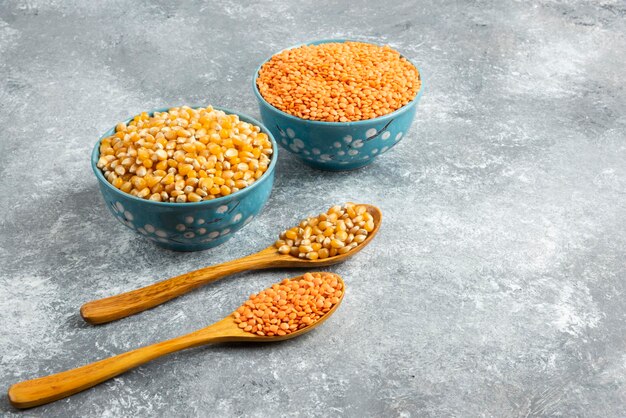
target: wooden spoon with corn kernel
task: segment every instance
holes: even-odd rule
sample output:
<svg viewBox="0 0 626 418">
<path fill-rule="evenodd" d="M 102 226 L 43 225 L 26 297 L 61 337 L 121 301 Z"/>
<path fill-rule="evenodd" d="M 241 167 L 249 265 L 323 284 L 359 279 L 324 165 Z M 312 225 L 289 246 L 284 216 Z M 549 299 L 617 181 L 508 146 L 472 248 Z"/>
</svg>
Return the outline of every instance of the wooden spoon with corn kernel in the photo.
<svg viewBox="0 0 626 418">
<path fill-rule="evenodd" d="M 235 260 L 207 267 L 178 276 L 141 288 L 113 296 L 88 302 L 81 307 L 80 312 L 84 320 L 92 324 L 101 324 L 120 319 L 154 307 L 199 287 L 229 275 L 248 270 L 258 270 L 272 268 L 309 268 L 332 265 L 342 262 L 351 257 L 368 245 L 378 232 L 382 221 L 382 212 L 374 205 L 349 203 L 345 205 L 363 206 L 372 220 L 371 227 L 363 241 L 349 251 L 324 258 L 308 259 L 287 253 L 282 255 L 276 245 L 272 245 L 254 254 Z"/>
<path fill-rule="evenodd" d="M 335 286 L 329 289 L 338 292 L 333 294 L 333 303 L 319 310 L 314 322 L 300 323 L 287 333 L 281 332 L 282 335 L 265 336 L 263 332 L 253 333 L 244 329 L 239 311 L 248 308 L 246 304 L 225 318 L 209 326 L 192 333 L 144 347 L 63 372 L 14 384 L 7 391 L 11 403 L 14 407 L 22 409 L 38 406 L 58 400 L 87 389 L 152 360 L 168 354 L 190 348 L 213 343 L 236 342 L 274 342 L 298 337 L 312 330 L 328 319 L 336 310 L 343 299 L 345 292 L 345 285 L 340 276 L 329 273 L 313 273 L 318 281 L 314 283 L 305 278 L 312 273 L 305 275 L 284 281 L 280 284 L 296 281 L 310 283 L 311 288 L 319 289 L 320 277 L 332 280 Z M 294 321 L 283 319 L 280 324 L 294 323 Z M 282 307 L 284 300 L 280 300 L 276 303 Z"/>
</svg>

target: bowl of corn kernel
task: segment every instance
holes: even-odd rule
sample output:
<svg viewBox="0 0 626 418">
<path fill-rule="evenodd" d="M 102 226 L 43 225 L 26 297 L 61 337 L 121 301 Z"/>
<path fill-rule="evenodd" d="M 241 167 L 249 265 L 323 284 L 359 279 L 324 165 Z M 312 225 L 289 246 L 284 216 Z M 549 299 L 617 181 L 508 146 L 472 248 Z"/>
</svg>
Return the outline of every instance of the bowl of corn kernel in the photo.
<svg viewBox="0 0 626 418">
<path fill-rule="evenodd" d="M 416 66 L 391 47 L 346 40 L 322 40 L 292 47 L 275 54 L 260 65 L 253 77 L 253 90 L 259 103 L 262 120 L 284 149 L 294 154 L 304 162 L 316 168 L 335 171 L 355 169 L 370 164 L 375 158 L 395 146 L 406 134 L 412 123 L 422 91 L 421 76 Z"/>
<path fill-rule="evenodd" d="M 277 153 L 276 143 L 270 131 L 253 118 L 224 108 L 182 106 L 145 112 L 118 124 L 103 135 L 93 149 L 91 163 L 107 206 L 118 221 L 160 246 L 177 251 L 195 251 L 214 247 L 224 242 L 256 216 L 268 200 L 273 184 Z"/>
</svg>

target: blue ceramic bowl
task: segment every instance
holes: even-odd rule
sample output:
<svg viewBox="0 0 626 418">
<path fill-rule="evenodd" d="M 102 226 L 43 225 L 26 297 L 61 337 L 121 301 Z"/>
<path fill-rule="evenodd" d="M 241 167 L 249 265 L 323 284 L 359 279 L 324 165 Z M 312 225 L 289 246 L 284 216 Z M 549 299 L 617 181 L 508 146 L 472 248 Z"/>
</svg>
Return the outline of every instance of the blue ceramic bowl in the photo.
<svg viewBox="0 0 626 418">
<path fill-rule="evenodd" d="M 232 237 L 234 233 L 250 222 L 261 210 L 269 198 L 273 184 L 277 155 L 277 146 L 271 132 L 256 120 L 246 115 L 223 108 L 214 107 L 229 114 L 236 114 L 243 121 L 259 126 L 270 138 L 274 152 L 268 169 L 261 178 L 251 185 L 230 195 L 211 200 L 192 203 L 181 203 L 159 202 L 138 198 L 119 190 L 108 182 L 96 164 L 99 158 L 99 148 L 101 139 L 115 133 L 115 127 L 108 130 L 95 145 L 91 158 L 91 165 L 99 184 L 100 190 L 110 211 L 121 223 L 164 248 L 180 251 L 194 251 L 208 249 L 223 243 Z M 166 111 L 170 108 L 153 109 L 150 113 Z"/>
<path fill-rule="evenodd" d="M 257 68 L 253 78 L 253 89 L 259 103 L 261 116 L 264 123 L 274 135 L 283 148 L 299 157 L 305 163 L 319 169 L 335 171 L 356 169 L 371 163 L 378 156 L 389 150 L 402 139 L 410 127 L 415 115 L 417 106 L 422 94 L 423 86 L 421 86 L 417 96 L 405 106 L 391 113 L 373 119 L 351 122 L 329 122 L 305 120 L 281 111 L 270 104 L 261 96 L 256 81 L 261 67 L 270 57 Z M 314 45 L 333 42 L 346 42 L 351 40 L 339 39 L 310 42 L 305 45 Z M 295 48 L 306 44 L 301 44 L 286 49 Z"/>
</svg>

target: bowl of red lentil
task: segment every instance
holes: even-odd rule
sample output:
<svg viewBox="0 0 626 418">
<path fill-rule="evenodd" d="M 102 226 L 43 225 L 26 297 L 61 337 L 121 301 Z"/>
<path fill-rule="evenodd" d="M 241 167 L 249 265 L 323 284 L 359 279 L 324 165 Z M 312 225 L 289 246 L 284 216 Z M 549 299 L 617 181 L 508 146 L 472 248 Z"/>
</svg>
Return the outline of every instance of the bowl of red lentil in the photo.
<svg viewBox="0 0 626 418">
<path fill-rule="evenodd" d="M 390 47 L 348 40 L 321 40 L 291 47 L 275 54 L 260 65 L 253 76 L 253 90 L 259 103 L 261 118 L 281 146 L 309 165 L 319 169 L 336 171 L 356 169 L 369 164 L 378 156 L 386 152 L 404 138 L 414 119 L 417 106 L 422 94 L 422 85 L 419 71 L 414 64 Z"/>
<path fill-rule="evenodd" d="M 268 200 L 272 189 L 277 158 L 277 146 L 271 132 L 259 122 L 245 114 L 218 107 L 182 107 L 158 109 L 132 117 L 110 129 L 98 140 L 92 152 L 91 164 L 107 207 L 119 222 L 161 247 L 179 251 L 196 251 L 214 247 L 228 240 L 234 233 L 253 220 Z"/>
</svg>

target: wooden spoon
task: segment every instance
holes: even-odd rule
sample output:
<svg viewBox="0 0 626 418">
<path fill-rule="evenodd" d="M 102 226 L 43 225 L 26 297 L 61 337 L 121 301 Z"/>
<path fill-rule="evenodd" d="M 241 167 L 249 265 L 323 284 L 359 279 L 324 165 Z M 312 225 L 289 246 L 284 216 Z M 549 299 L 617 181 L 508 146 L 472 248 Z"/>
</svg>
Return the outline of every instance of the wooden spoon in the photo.
<svg viewBox="0 0 626 418">
<path fill-rule="evenodd" d="M 14 384 L 8 389 L 8 395 L 11 403 L 14 407 L 22 409 L 38 406 L 64 398 L 94 386 L 140 365 L 165 355 L 186 349 L 212 343 L 235 342 L 274 342 L 298 337 L 310 331 L 328 319 L 336 310 L 341 303 L 345 294 L 345 284 L 340 277 L 336 276 L 343 286 L 344 291 L 338 302 L 323 316 L 311 325 L 284 336 L 260 336 L 240 329 L 235 321 L 233 314 L 207 327 L 182 336 L 137 349 L 89 364 L 78 368 L 47 376 Z"/>
<path fill-rule="evenodd" d="M 284 255 L 279 253 L 276 248 L 272 245 L 261 251 L 245 257 L 216 265 L 207 267 L 178 276 L 135 290 L 105 298 L 88 302 L 81 307 L 80 312 L 84 320 L 92 324 L 99 324 L 117 320 L 154 307 L 203 285 L 232 274 L 248 270 L 257 270 L 271 268 L 308 268 L 332 265 L 346 260 L 368 245 L 377 233 L 381 225 L 382 215 L 380 209 L 372 205 L 364 205 L 372 216 L 375 224 L 374 229 L 361 244 L 345 254 L 327 258 L 314 260 L 302 259 L 288 254 Z"/>
</svg>

